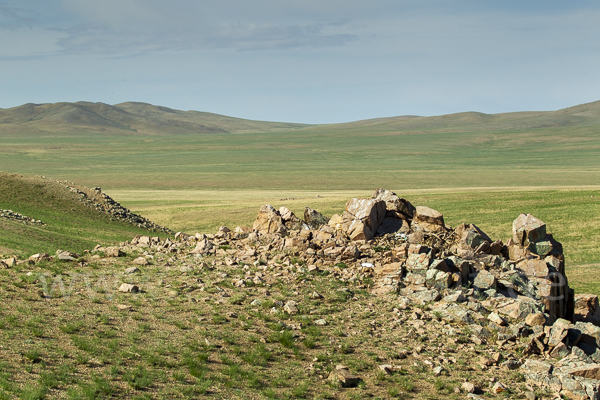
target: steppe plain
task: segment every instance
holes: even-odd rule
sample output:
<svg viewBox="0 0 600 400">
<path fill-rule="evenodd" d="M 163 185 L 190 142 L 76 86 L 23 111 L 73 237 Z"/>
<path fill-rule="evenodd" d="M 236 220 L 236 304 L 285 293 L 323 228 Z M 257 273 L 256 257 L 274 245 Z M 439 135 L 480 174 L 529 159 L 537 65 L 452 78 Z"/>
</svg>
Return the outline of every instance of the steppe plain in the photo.
<svg viewBox="0 0 600 400">
<path fill-rule="evenodd" d="M 123 205 L 157 223 L 177 231 L 215 233 L 220 226 L 251 225 L 260 205 L 286 206 L 301 216 L 306 205 L 329 216 L 342 211 L 348 198 L 368 196 L 377 187 L 389 188 L 416 205 L 425 205 L 443 212 L 447 224 L 475 223 L 492 238 L 509 239 L 512 221 L 523 211 L 544 220 L 556 239 L 563 242 L 570 285 L 578 292 L 600 294 L 600 162 L 600 106 L 598 102 L 557 111 L 489 115 L 473 112 L 436 117 L 399 117 L 330 125 L 306 125 L 248 121 L 204 113 L 179 111 L 137 103 L 109 106 L 97 103 L 30 105 L 0 111 L 0 171 L 43 177 L 46 181 L 66 180 L 90 187 L 98 186 Z M 454 392 L 462 379 L 471 378 L 484 387 L 491 371 L 471 369 L 469 357 L 486 352 L 485 346 L 463 354 L 451 375 L 432 378 L 423 364 L 415 363 L 390 376 L 377 372 L 377 365 L 394 359 L 398 349 L 391 332 L 373 341 L 373 332 L 350 336 L 341 324 L 316 329 L 306 314 L 292 320 L 307 325 L 302 343 L 296 342 L 278 318 L 267 313 L 274 300 L 305 299 L 315 288 L 273 288 L 274 296 L 257 309 L 247 304 L 257 293 L 237 293 L 224 303 L 213 299 L 194 307 L 183 297 L 116 295 L 108 300 L 101 288 L 94 295 L 51 300 L 52 306 L 39 296 L 40 282 L 31 277 L 48 270 L 66 276 L 72 267 L 58 261 L 10 271 L 3 275 L 3 298 L 11 306 L 3 310 L 1 331 L 5 347 L 0 378 L 0 395 L 6 398 L 183 398 L 203 396 L 218 398 L 419 398 L 464 397 Z M 0 220 L 0 254 L 27 256 L 44 250 L 52 255 L 58 248 L 80 252 L 97 244 L 110 245 L 145 232 L 91 212 L 61 196 L 41 196 L 55 188 L 4 173 L 0 177 L 0 206 L 48 222 L 46 229 Z M 327 371 L 340 362 L 363 374 L 363 383 L 358 389 L 344 390 L 324 384 L 318 375 L 307 375 L 306 364 L 313 360 Z M 346 297 L 337 282 L 318 275 L 310 279 L 321 292 L 336 294 L 318 307 L 318 313 L 333 320 L 350 319 Z M 354 315 L 356 326 L 366 325 L 376 316 L 374 310 L 393 311 L 393 300 L 372 298 L 365 290 L 353 290 L 354 299 L 368 308 Z M 115 276 L 133 261 L 133 254 L 111 265 L 92 263 L 76 272 Z M 180 291 L 188 278 L 154 265 L 147 272 Z M 514 386 L 513 395 L 520 396 L 522 383 L 518 374 L 496 375 Z M 209 282 L 211 272 L 203 269 L 191 277 Z M 208 295 L 220 292 L 218 282 L 205 285 Z M 74 282 L 74 291 L 86 289 L 84 282 Z M 116 302 L 132 307 L 120 311 Z"/>
</svg>

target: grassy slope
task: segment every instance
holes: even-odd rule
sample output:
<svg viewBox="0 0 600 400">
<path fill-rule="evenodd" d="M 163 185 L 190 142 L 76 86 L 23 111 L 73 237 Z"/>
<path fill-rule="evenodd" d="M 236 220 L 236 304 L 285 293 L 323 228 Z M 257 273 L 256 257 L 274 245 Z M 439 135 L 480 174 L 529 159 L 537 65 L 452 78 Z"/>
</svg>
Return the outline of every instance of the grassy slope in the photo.
<svg viewBox="0 0 600 400">
<path fill-rule="evenodd" d="M 0 253 L 27 255 L 39 252 L 47 252 L 52 254 L 58 249 L 63 249 L 80 252 L 86 249 L 91 249 L 97 244 L 105 244 L 127 240 L 137 234 L 147 234 L 147 231 L 119 221 L 111 221 L 110 216 L 91 208 L 80 202 L 78 197 L 56 182 L 35 177 L 26 177 L 12 174 L 0 173 L 0 208 L 14 211 L 42 221 L 47 225 L 43 226 L 28 225 L 0 218 Z"/>
</svg>

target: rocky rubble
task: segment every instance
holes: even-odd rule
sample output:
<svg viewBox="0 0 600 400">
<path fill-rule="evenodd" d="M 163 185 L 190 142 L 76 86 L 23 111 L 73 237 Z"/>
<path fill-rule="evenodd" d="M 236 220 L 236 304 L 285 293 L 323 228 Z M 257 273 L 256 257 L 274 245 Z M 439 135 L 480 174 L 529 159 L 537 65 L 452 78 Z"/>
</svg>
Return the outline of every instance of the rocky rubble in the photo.
<svg viewBox="0 0 600 400">
<path fill-rule="evenodd" d="M 101 187 L 95 187 L 91 189 L 76 185 L 72 182 L 66 181 L 55 181 L 73 193 L 79 196 L 81 201 L 85 203 L 99 211 L 107 213 L 114 219 L 127 222 L 131 224 L 151 231 L 160 232 L 171 234 L 174 232 L 167 228 L 159 225 L 139 215 L 133 213 L 128 209 L 122 206 L 108 195 L 102 191 Z"/>
<path fill-rule="evenodd" d="M 220 278 L 237 288 L 259 285 L 268 287 L 280 281 L 297 284 L 296 278 L 309 273 L 324 273 L 333 279 L 352 284 L 358 289 L 365 289 L 378 296 L 392 296 L 397 305 L 394 323 L 411 326 L 407 338 L 428 336 L 447 340 L 459 346 L 459 350 L 472 351 L 474 345 L 489 345 L 489 352 L 478 361 L 480 367 L 520 371 L 531 389 L 542 388 L 569 399 L 598 399 L 600 387 L 600 309 L 597 296 L 575 294 L 568 284 L 562 247 L 546 230 L 546 225 L 532 215 L 522 214 L 513 221 L 513 236 L 506 241 L 492 239 L 474 224 L 462 224 L 454 228 L 446 225 L 442 214 L 428 207 L 417 206 L 389 191 L 378 188 L 370 199 L 353 199 L 348 202 L 344 213 L 327 218 L 307 208 L 303 220 L 284 207 L 277 210 L 268 205 L 262 206 L 252 227 L 220 228 L 217 233 L 188 235 L 179 231 L 173 239 L 147 236 L 139 236 L 116 247 L 97 247 L 94 251 L 103 253 L 105 257 L 118 257 L 132 253 L 145 254 L 134 262 L 142 268 L 156 257 L 169 260 L 167 266 L 179 259 L 194 259 L 209 269 L 242 268 L 246 274 L 232 278 L 225 272 L 219 272 Z M 328 378 L 344 385 L 355 385 L 359 379 L 341 365 Z M 422 361 L 438 376 L 453 362 L 451 357 L 441 355 L 436 359 Z M 294 300 L 279 305 L 284 313 L 295 314 L 301 305 Z M 488 389 L 497 394 L 508 390 L 501 382 L 496 382 Z M 457 325 L 468 334 L 468 342 L 455 339 Z M 466 381 L 463 390 L 472 393 L 477 389 Z M 315 325 L 327 325 L 326 319 L 315 319 Z M 135 291 L 128 286 L 118 289 L 125 292 Z M 314 292 L 313 298 L 323 298 L 322 294 Z M 412 357 L 419 358 L 419 351 L 415 350 Z M 409 317 L 403 310 L 412 312 Z"/>
<path fill-rule="evenodd" d="M 6 219 L 24 223 L 27 224 L 38 225 L 42 226 L 45 225 L 41 220 L 37 220 L 13 211 L 11 210 L 0 210 L 0 218 L 4 218 Z"/>
</svg>

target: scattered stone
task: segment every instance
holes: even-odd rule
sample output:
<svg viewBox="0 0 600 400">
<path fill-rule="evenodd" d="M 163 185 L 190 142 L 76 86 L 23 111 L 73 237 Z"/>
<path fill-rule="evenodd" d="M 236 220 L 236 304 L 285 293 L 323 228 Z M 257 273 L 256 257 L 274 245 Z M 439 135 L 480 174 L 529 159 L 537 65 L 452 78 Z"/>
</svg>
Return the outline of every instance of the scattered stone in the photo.
<svg viewBox="0 0 600 400">
<path fill-rule="evenodd" d="M 120 248 L 115 246 L 110 246 L 112 247 L 108 247 L 104 248 L 104 253 L 106 257 L 121 257 L 125 256 L 125 254 Z"/>
<path fill-rule="evenodd" d="M 496 382 L 496 383 L 492 388 L 492 392 L 499 394 L 504 392 L 508 390 L 508 389 L 505 385 L 500 382 Z"/>
<path fill-rule="evenodd" d="M 596 364 L 589 364 L 569 369 L 566 370 L 566 372 L 573 376 L 581 377 L 591 379 L 600 380 L 600 365 Z"/>
<path fill-rule="evenodd" d="M 294 314 L 298 313 L 297 303 L 295 301 L 291 300 L 287 302 L 286 303 L 283 308 L 284 312 L 290 314 Z"/>
<path fill-rule="evenodd" d="M 498 313 L 494 312 L 493 312 L 488 315 L 488 320 L 500 326 L 506 326 L 508 325 L 505 319 L 499 316 Z"/>
<path fill-rule="evenodd" d="M 415 214 L 413 221 L 413 225 L 417 228 L 426 232 L 442 232 L 445 230 L 445 226 L 443 216 L 440 212 L 425 206 L 417 206 Z"/>
<path fill-rule="evenodd" d="M 141 266 L 145 266 L 149 264 L 148 260 L 144 257 L 139 257 L 135 259 L 131 262 L 133 263 Z"/>
<path fill-rule="evenodd" d="M 511 359 L 510 359 L 501 363 L 500 366 L 508 370 L 515 370 L 519 368 L 522 364 L 519 360 Z"/>
<path fill-rule="evenodd" d="M 379 370 L 388 375 L 392 373 L 394 369 L 392 365 L 387 364 L 383 364 L 378 366 Z"/>
<path fill-rule="evenodd" d="M 467 393 L 475 393 L 476 389 L 475 385 L 473 383 L 469 382 L 463 382 L 461 386 L 462 389 Z"/>
<path fill-rule="evenodd" d="M 140 272 L 139 268 L 135 267 L 130 267 L 125 269 L 124 274 L 134 274 Z"/>
<path fill-rule="evenodd" d="M 344 388 L 356 387 L 360 383 L 360 378 L 354 375 L 349 371 L 347 367 L 341 365 L 337 365 L 335 370 L 330 373 L 328 380 L 340 384 Z"/>
<path fill-rule="evenodd" d="M 489 272 L 485 270 L 481 270 L 476 273 L 475 278 L 473 283 L 473 287 L 479 290 L 483 291 L 496 288 L 496 279 L 494 275 Z"/>
<path fill-rule="evenodd" d="M 587 294 L 576 294 L 574 300 L 574 316 L 573 318 L 574 322 L 582 321 L 583 322 L 589 322 L 593 323 L 597 325 L 600 324 L 600 307 L 598 297 L 597 295 Z"/>
<path fill-rule="evenodd" d="M 48 253 L 37 253 L 39 254 L 35 254 L 29 257 L 28 260 L 30 263 L 37 264 L 43 261 L 47 261 L 50 260 L 50 257 Z"/>
<path fill-rule="evenodd" d="M 75 261 L 80 258 L 79 254 L 67 251 L 59 251 L 61 250 L 57 251 L 57 258 L 62 261 Z"/>
<path fill-rule="evenodd" d="M 118 290 L 121 292 L 126 293 L 138 293 L 140 290 L 138 286 L 131 284 L 126 283 L 122 283 Z"/>
</svg>

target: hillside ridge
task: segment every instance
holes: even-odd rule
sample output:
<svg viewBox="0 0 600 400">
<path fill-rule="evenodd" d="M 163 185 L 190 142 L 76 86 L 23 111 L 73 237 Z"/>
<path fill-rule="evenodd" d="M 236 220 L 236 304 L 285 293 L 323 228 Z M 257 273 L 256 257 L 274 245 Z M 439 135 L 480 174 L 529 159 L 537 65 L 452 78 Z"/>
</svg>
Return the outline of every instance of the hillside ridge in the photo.
<svg viewBox="0 0 600 400">
<path fill-rule="evenodd" d="M 38 176 L 29 176 L 0 172 L 0 253 L 15 254 L 30 254 L 41 251 L 52 252 L 59 248 L 67 248 L 79 251 L 99 243 L 107 243 L 122 240 L 134 234 L 157 232 L 169 235 L 172 231 L 128 210 L 122 206 L 99 188 L 88 188 L 69 181 L 59 181 Z"/>
</svg>

